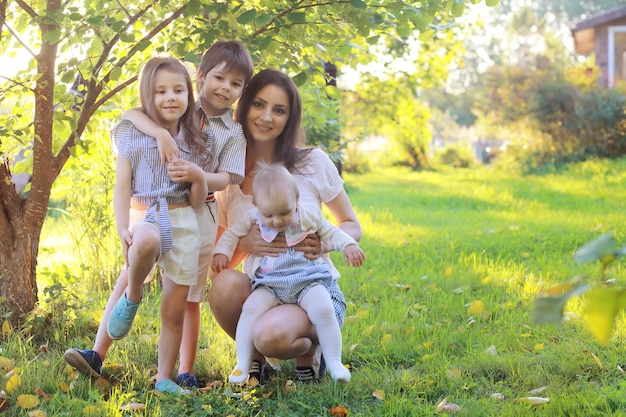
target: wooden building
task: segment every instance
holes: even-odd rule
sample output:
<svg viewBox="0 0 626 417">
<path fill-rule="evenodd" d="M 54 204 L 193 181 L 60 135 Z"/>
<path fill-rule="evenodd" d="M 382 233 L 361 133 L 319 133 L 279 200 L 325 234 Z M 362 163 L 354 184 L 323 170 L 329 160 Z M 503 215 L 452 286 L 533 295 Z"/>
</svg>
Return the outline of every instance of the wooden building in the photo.
<svg viewBox="0 0 626 417">
<path fill-rule="evenodd" d="M 626 6 L 620 7 L 579 22 L 572 30 L 575 43 L 576 53 L 585 54 L 595 53 L 596 65 L 600 68 L 604 85 L 611 87 L 620 82 L 626 82 Z"/>
</svg>

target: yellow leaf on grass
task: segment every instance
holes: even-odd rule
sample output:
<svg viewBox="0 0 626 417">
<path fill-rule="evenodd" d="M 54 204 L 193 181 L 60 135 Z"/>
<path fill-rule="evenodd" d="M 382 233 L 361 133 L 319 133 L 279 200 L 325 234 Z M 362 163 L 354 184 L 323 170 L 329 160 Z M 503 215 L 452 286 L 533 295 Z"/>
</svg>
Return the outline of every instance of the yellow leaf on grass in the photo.
<svg viewBox="0 0 626 417">
<path fill-rule="evenodd" d="M 533 404 L 541 404 L 550 402 L 550 398 L 536 397 L 522 397 L 524 398 L 519 398 L 515 401 L 520 402 L 521 402 Z"/>
<path fill-rule="evenodd" d="M 422 344 L 425 348 L 429 348 L 433 346 L 434 342 L 432 341 L 426 341 L 428 342 L 423 342 Z"/>
<path fill-rule="evenodd" d="M 341 406 L 334 406 L 336 407 L 332 407 L 329 411 L 330 415 L 334 417 L 346 417 L 349 415 L 349 411 L 345 407 Z"/>
<path fill-rule="evenodd" d="M 125 405 L 120 408 L 120 411 L 124 412 L 139 411 L 143 411 L 146 409 L 146 405 L 141 403 L 132 402 L 130 403 Z"/>
<path fill-rule="evenodd" d="M 469 315 L 476 316 L 480 315 L 483 311 L 485 306 L 484 307 L 484 303 L 480 300 L 476 300 L 471 303 L 467 309 L 467 312 Z"/>
<path fill-rule="evenodd" d="M 393 339 L 391 334 L 385 334 L 381 339 L 381 343 L 384 345 L 388 345 L 393 342 Z"/>
<path fill-rule="evenodd" d="M 34 395 L 28 394 L 22 394 L 17 397 L 17 405 L 23 409 L 26 409 L 33 408 L 39 405 L 40 402 L 38 397 Z"/>
<path fill-rule="evenodd" d="M 462 371 L 458 369 L 451 369 L 447 370 L 448 377 L 449 376 L 456 379 L 460 378 L 462 374 Z"/>
<path fill-rule="evenodd" d="M 539 343 L 534 346 L 534 351 L 537 352 L 542 351 L 544 347 L 545 346 L 541 343 Z"/>
<path fill-rule="evenodd" d="M 28 412 L 28 417 L 47 417 L 47 414 L 42 410 L 35 410 Z"/>
<path fill-rule="evenodd" d="M 59 382 L 59 387 L 63 392 L 68 393 L 70 391 L 70 387 L 69 386 L 66 382 L 62 381 Z"/>
<path fill-rule="evenodd" d="M 5 373 L 12 369 L 14 365 L 14 360 L 1 356 L 0 357 L 0 368 L 2 368 L 3 369 Z"/>
<path fill-rule="evenodd" d="M 14 373 L 7 381 L 5 385 L 5 389 L 8 394 L 11 394 L 15 392 L 21 385 L 21 377 L 16 373 Z"/>
<path fill-rule="evenodd" d="M 381 401 L 385 399 L 385 394 L 383 390 L 379 389 L 376 389 L 372 394 L 374 397 Z"/>
<path fill-rule="evenodd" d="M 9 321 L 5 319 L 2 325 L 2 330 L 3 334 L 5 337 L 11 334 L 12 328 Z"/>
<path fill-rule="evenodd" d="M 85 407 L 82 409 L 82 415 L 85 417 L 97 417 L 102 415 L 102 410 L 94 405 L 90 405 Z"/>
</svg>

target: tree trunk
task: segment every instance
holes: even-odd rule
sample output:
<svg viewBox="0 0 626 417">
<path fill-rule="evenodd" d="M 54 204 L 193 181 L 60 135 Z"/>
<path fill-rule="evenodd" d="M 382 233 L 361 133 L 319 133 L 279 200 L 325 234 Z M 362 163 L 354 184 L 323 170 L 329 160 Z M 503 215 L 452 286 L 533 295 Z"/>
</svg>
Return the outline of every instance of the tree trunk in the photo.
<svg viewBox="0 0 626 417">
<path fill-rule="evenodd" d="M 37 294 L 36 273 L 37 258 L 40 234 L 42 228 L 43 218 L 38 223 L 17 225 L 11 224 L 9 228 L 1 228 L 0 233 L 0 241 L 2 245 L 0 249 L 0 294 L 7 300 L 0 305 L 0 311 L 4 314 L 10 313 L 9 320 L 14 325 L 18 325 L 23 322 L 22 315 L 33 310 L 38 300 Z"/>
</svg>

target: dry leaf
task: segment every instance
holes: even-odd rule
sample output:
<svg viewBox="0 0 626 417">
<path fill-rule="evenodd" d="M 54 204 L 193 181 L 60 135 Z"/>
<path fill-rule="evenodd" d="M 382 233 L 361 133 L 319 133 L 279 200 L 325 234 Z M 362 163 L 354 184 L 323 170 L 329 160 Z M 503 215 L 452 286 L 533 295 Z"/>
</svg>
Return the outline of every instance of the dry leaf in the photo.
<svg viewBox="0 0 626 417">
<path fill-rule="evenodd" d="M 547 386 L 543 386 L 529 391 L 528 394 L 533 395 L 541 394 L 543 392 L 548 388 Z"/>
<path fill-rule="evenodd" d="M 491 398 L 495 400 L 504 400 L 505 398 L 505 396 L 501 393 L 493 393 L 492 395 L 491 393 Z"/>
<path fill-rule="evenodd" d="M 346 417 L 349 415 L 349 411 L 345 407 L 341 406 L 335 406 L 329 410 L 331 416 L 336 417 Z"/>
<path fill-rule="evenodd" d="M 2 330 L 3 334 L 5 337 L 11 334 L 12 327 L 11 326 L 9 321 L 5 319 L 2 325 Z"/>
<path fill-rule="evenodd" d="M 82 415 L 85 417 L 98 417 L 102 415 L 103 411 L 102 409 L 93 405 L 90 405 L 85 407 L 82 410 Z"/>
<path fill-rule="evenodd" d="M 471 316 L 478 316 L 483 312 L 484 308 L 484 303 L 480 300 L 475 300 L 469 305 L 467 309 L 467 313 Z"/>
<path fill-rule="evenodd" d="M 33 408 L 39 405 L 40 403 L 39 399 L 37 396 L 30 394 L 22 394 L 17 397 L 17 404 L 20 408 L 25 409 Z"/>
<path fill-rule="evenodd" d="M 0 394 L 0 412 L 5 411 L 9 406 L 9 405 L 6 399 L 6 393 L 3 391 L 1 391 Z"/>
<path fill-rule="evenodd" d="M 14 360 L 6 358 L 7 357 L 0 356 L 0 368 L 2 368 L 3 369 L 5 373 L 10 371 L 14 366 Z"/>
<path fill-rule="evenodd" d="M 44 391 L 37 387 L 34 391 L 36 392 L 35 393 L 39 395 L 45 399 L 45 400 L 49 400 L 51 397 L 51 396 L 44 392 Z"/>
<path fill-rule="evenodd" d="M 120 408 L 120 411 L 124 412 L 139 411 L 143 411 L 146 409 L 146 405 L 141 403 L 132 402 L 130 403 L 125 405 Z"/>
<path fill-rule="evenodd" d="M 70 389 L 70 387 L 66 382 L 62 381 L 59 382 L 59 387 L 63 392 L 68 393 L 69 393 Z"/>
<path fill-rule="evenodd" d="M 379 400 L 383 401 L 385 398 L 385 394 L 383 390 L 379 389 L 373 392 L 372 395 Z"/>
<path fill-rule="evenodd" d="M 284 387 L 284 391 L 287 392 L 293 392 L 297 391 L 297 386 L 294 382 L 293 380 L 287 380 Z"/>
<path fill-rule="evenodd" d="M 521 402 L 533 404 L 541 404 L 550 402 L 550 398 L 536 397 L 522 397 L 524 398 L 519 398 L 515 401 L 520 402 Z"/>
<path fill-rule="evenodd" d="M 485 350 L 485 353 L 487 353 L 491 355 L 496 356 L 498 354 L 497 349 L 495 345 L 493 345 L 489 347 Z"/>
<path fill-rule="evenodd" d="M 47 417 L 47 414 L 42 410 L 35 410 L 28 412 L 28 417 Z"/>
<path fill-rule="evenodd" d="M 11 394 L 15 392 L 21 385 L 21 378 L 17 373 L 13 373 L 9 378 L 7 381 L 5 385 L 5 389 L 8 394 Z"/>
<path fill-rule="evenodd" d="M 454 414 L 460 411 L 460 406 L 450 403 L 447 402 L 447 397 L 440 401 L 437 405 L 437 407 L 435 411 L 435 414 L 441 413 Z"/>
<path fill-rule="evenodd" d="M 462 374 L 462 371 L 458 369 L 451 369 L 447 370 L 448 377 L 449 376 L 456 379 L 460 378 Z"/>
</svg>

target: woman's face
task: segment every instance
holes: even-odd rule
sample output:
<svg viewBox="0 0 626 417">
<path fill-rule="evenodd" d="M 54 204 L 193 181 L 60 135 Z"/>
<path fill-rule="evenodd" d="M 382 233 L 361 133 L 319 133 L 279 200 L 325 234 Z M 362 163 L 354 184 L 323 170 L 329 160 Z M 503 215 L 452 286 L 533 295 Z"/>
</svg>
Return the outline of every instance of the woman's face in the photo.
<svg viewBox="0 0 626 417">
<path fill-rule="evenodd" d="M 248 130 L 255 141 L 262 142 L 274 141 L 283 131 L 286 125 L 290 115 L 290 108 L 288 96 L 284 89 L 274 85 L 267 85 L 261 89 L 253 99 L 246 120 Z"/>
</svg>

